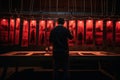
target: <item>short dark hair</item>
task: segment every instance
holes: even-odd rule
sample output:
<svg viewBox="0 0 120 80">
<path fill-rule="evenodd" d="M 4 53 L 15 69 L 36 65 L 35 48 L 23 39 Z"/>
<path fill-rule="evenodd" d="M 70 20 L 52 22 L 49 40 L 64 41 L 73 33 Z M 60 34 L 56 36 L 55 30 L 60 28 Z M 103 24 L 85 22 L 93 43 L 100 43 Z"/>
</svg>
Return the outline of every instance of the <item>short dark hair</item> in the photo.
<svg viewBox="0 0 120 80">
<path fill-rule="evenodd" d="M 58 18 L 57 22 L 59 23 L 57 24 L 64 24 L 64 19 L 62 18 Z"/>
</svg>

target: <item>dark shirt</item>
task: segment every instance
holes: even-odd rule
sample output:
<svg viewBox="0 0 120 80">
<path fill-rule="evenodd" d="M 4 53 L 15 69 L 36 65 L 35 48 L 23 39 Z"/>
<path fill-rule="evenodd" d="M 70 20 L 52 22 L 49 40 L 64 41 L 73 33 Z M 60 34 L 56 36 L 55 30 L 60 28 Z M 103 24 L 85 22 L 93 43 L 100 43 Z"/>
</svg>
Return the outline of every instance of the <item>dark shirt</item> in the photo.
<svg viewBox="0 0 120 80">
<path fill-rule="evenodd" d="M 58 26 L 56 27 L 52 30 L 50 34 L 50 38 L 49 38 L 51 43 L 53 44 L 53 51 L 57 52 L 61 52 L 68 51 L 69 50 L 68 45 L 68 39 L 72 39 L 73 37 L 70 32 L 69 30 L 62 26 Z"/>
</svg>

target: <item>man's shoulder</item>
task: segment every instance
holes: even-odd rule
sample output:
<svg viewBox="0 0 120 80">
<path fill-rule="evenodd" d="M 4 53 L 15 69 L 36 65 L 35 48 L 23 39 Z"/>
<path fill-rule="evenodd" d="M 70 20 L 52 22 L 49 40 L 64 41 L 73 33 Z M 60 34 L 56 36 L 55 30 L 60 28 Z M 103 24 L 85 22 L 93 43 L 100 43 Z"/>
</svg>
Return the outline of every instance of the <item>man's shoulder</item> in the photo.
<svg viewBox="0 0 120 80">
<path fill-rule="evenodd" d="M 61 30 L 64 31 L 68 31 L 68 29 L 63 26 L 56 26 L 56 27 L 52 29 L 52 32 L 60 30 L 61 32 Z"/>
</svg>

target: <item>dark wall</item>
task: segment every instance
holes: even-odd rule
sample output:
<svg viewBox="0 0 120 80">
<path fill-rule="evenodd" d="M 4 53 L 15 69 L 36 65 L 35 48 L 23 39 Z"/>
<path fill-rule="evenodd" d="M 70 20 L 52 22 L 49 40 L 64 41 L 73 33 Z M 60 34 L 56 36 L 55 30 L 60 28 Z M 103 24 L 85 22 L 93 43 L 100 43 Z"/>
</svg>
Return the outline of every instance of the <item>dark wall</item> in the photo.
<svg viewBox="0 0 120 80">
<path fill-rule="evenodd" d="M 0 11 L 3 12 L 9 12 L 9 11 L 13 12 L 18 11 L 16 12 L 25 11 L 29 11 L 36 12 L 40 11 L 51 12 L 51 11 L 53 12 L 57 11 L 62 12 L 66 12 L 70 11 L 75 12 L 81 12 L 85 14 L 85 13 L 96 14 L 101 15 L 99 14 L 106 15 L 120 15 L 120 8 L 119 6 L 120 2 L 119 0 L 4 0 L 0 0 Z M 57 1 L 58 1 L 58 5 L 57 2 Z"/>
</svg>

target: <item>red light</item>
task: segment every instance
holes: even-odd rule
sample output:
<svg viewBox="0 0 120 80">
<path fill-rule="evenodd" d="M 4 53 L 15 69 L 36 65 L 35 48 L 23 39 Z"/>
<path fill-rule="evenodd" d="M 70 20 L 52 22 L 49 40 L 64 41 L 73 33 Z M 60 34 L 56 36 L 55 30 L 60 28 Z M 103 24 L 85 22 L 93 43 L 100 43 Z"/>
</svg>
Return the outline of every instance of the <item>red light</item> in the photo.
<svg viewBox="0 0 120 80">
<path fill-rule="evenodd" d="M 91 21 L 92 20 L 88 20 L 89 24 Z"/>
<path fill-rule="evenodd" d="M 43 19 L 41 22 L 42 23 L 44 23 Z"/>
<path fill-rule="evenodd" d="M 13 26 L 13 28 L 15 24 L 14 19 L 11 19 L 10 22 L 10 26 Z"/>
<path fill-rule="evenodd" d="M 107 21 L 106 26 L 113 26 L 113 25 L 112 21 Z"/>
<path fill-rule="evenodd" d="M 120 21 L 117 21 L 116 23 L 116 27 L 119 28 L 120 28 Z"/>
<path fill-rule="evenodd" d="M 101 21 L 98 21 L 98 23 L 101 23 Z"/>
<path fill-rule="evenodd" d="M 102 26 L 103 25 L 103 21 L 102 20 L 98 20 L 96 23 L 96 26 Z"/>
<path fill-rule="evenodd" d="M 42 20 L 39 22 L 39 26 L 43 27 L 44 25 L 45 27 L 45 22 L 46 21 Z"/>
<path fill-rule="evenodd" d="M 78 20 L 77 28 L 77 32 L 78 42 L 79 40 L 78 44 L 82 44 L 83 40 L 82 42 L 83 38 L 84 32 L 84 21 L 82 20 Z M 81 36 L 81 34 L 82 34 L 82 35 Z"/>
<path fill-rule="evenodd" d="M 111 22 L 112 21 L 108 21 L 109 25 Z"/>
<path fill-rule="evenodd" d="M 20 27 L 20 18 L 16 18 L 16 29 L 19 25 Z"/>
<path fill-rule="evenodd" d="M 67 27 L 67 22 L 65 20 L 64 27 Z"/>
<path fill-rule="evenodd" d="M 42 19 L 39 23 L 40 29 L 43 28 L 45 28 L 45 21 L 43 20 Z"/>
<path fill-rule="evenodd" d="M 16 21 L 16 23 L 20 23 L 20 18 L 17 18 Z"/>
<path fill-rule="evenodd" d="M 6 19 L 1 20 L 4 21 L 6 21 Z"/>
<path fill-rule="evenodd" d="M 32 20 L 33 25 L 35 22 L 35 20 Z"/>
<path fill-rule="evenodd" d="M 75 28 L 75 20 L 71 20 L 70 22 L 69 20 L 69 28 Z"/>
<path fill-rule="evenodd" d="M 27 21 L 24 21 L 24 24 L 27 24 Z"/>
<path fill-rule="evenodd" d="M 82 23 L 84 21 L 79 21 L 79 23 Z"/>
<path fill-rule="evenodd" d="M 17 21 L 20 21 L 20 18 L 17 18 Z"/>
<path fill-rule="evenodd" d="M 73 22 L 75 21 L 71 21 L 71 24 L 75 23 Z"/>
<path fill-rule="evenodd" d="M 120 21 L 117 22 L 120 24 Z"/>
<path fill-rule="evenodd" d="M 11 22 L 14 22 L 13 18 L 12 20 L 11 18 Z"/>
<path fill-rule="evenodd" d="M 3 25 L 9 26 L 8 25 L 8 20 L 6 19 L 2 19 L 0 23 Z"/>
<path fill-rule="evenodd" d="M 35 20 L 31 20 L 30 25 L 36 26 L 34 25 L 36 25 L 36 21 Z"/>
<path fill-rule="evenodd" d="M 78 27 L 80 27 L 84 26 L 84 21 L 82 20 L 78 20 Z"/>
<path fill-rule="evenodd" d="M 86 28 L 93 28 L 93 20 L 87 20 L 86 23 Z"/>
<path fill-rule="evenodd" d="M 47 22 L 51 24 L 53 22 L 51 21 Z"/>
</svg>

